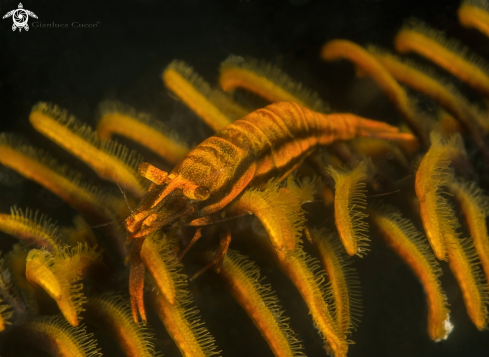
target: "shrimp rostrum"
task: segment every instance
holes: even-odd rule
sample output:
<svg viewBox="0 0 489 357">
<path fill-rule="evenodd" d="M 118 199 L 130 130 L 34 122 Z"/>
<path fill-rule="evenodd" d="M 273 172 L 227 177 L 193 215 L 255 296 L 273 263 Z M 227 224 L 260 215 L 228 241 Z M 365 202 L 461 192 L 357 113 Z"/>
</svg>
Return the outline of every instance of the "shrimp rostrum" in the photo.
<svg viewBox="0 0 489 357">
<path fill-rule="evenodd" d="M 359 137 L 371 137 L 395 140 L 416 141 L 411 134 L 399 133 L 398 129 L 388 124 L 367 119 L 351 114 L 325 114 L 314 112 L 295 103 L 282 102 L 273 104 L 255 111 L 228 125 L 193 149 L 169 174 L 143 162 L 138 169 L 142 175 L 154 183 L 139 205 L 124 222 L 131 238 L 143 238 L 157 229 L 164 229 L 177 224 L 197 226 L 207 224 L 212 221 L 213 214 L 222 211 L 234 201 L 248 188 L 264 188 L 270 179 L 275 178 L 282 180 L 295 170 L 314 150 L 338 140 L 347 140 Z M 227 249 L 228 242 L 223 249 L 218 250 L 219 256 L 213 261 L 218 269 Z M 282 250 L 285 246 L 275 246 L 275 250 Z M 294 247 L 286 246 L 290 251 Z"/>
</svg>

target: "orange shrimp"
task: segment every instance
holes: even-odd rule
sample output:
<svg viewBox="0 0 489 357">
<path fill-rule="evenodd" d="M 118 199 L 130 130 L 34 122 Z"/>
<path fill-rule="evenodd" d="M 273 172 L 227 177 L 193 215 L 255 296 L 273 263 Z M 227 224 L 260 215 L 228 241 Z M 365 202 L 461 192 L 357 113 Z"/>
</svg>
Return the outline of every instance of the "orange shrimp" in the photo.
<svg viewBox="0 0 489 357">
<path fill-rule="evenodd" d="M 318 147 L 330 144 L 337 140 L 347 140 L 357 137 L 374 137 L 395 140 L 415 141 L 411 134 L 398 133 L 398 129 L 387 124 L 362 118 L 351 114 L 322 114 L 306 109 L 295 103 L 282 102 L 273 104 L 258 110 L 227 126 L 189 152 L 185 159 L 169 174 L 146 164 L 140 165 L 140 173 L 152 181 L 156 186 L 146 194 L 139 205 L 125 221 L 126 226 L 131 238 L 142 238 L 158 228 L 170 225 L 178 220 L 190 222 L 196 218 L 208 216 L 223 209 L 247 187 L 261 187 L 274 177 L 285 178 L 300 165 L 302 161 Z"/>
<path fill-rule="evenodd" d="M 177 222 L 197 226 L 205 225 L 223 217 L 211 215 L 221 211 L 248 187 L 264 187 L 271 178 L 284 179 L 301 164 L 303 160 L 319 146 L 327 145 L 337 140 L 347 140 L 357 137 L 373 137 L 397 140 L 416 140 L 413 135 L 400 133 L 398 129 L 387 124 L 366 119 L 350 114 L 322 114 L 306 109 L 295 103 L 282 102 L 273 104 L 253 112 L 227 126 L 189 152 L 186 158 L 169 174 L 147 163 L 140 164 L 139 173 L 153 182 L 152 188 L 143 198 L 140 204 L 124 222 L 129 233 L 128 238 L 143 238 L 158 228 L 167 227 Z M 133 301 L 133 317 L 137 320 L 137 309 L 144 321 L 145 317 L 142 301 L 143 274 L 138 270 L 143 269 L 141 264 L 137 264 L 141 243 L 134 246 L 132 255 L 130 291 Z M 214 264 L 220 268 L 232 236 L 224 234 L 221 238 L 221 243 L 213 263 L 194 275 L 193 279 Z M 286 245 L 288 251 L 293 251 L 295 245 Z M 192 244 L 199 238 L 191 240 Z"/>
</svg>

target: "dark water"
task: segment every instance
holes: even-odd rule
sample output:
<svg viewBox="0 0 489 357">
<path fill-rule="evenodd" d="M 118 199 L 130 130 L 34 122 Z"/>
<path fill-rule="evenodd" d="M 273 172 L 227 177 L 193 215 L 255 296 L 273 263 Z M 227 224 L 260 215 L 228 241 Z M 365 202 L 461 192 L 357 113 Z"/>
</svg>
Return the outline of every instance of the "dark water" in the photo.
<svg viewBox="0 0 489 357">
<path fill-rule="evenodd" d="M 41 146 L 60 159 L 91 175 L 85 167 L 35 132 L 27 121 L 30 109 L 37 101 L 49 101 L 67 109 L 81 120 L 93 124 L 97 104 L 103 99 L 117 99 L 165 120 L 191 143 L 198 143 L 211 133 L 193 114 L 167 94 L 160 77 L 165 66 L 175 58 L 184 60 L 212 84 L 216 84 L 219 63 L 232 54 L 257 57 L 276 64 L 292 77 L 317 92 L 337 111 L 350 111 L 375 119 L 388 120 L 398 115 L 379 91 L 368 80 L 358 81 L 349 63 L 327 64 L 319 60 L 319 47 L 330 39 L 345 38 L 363 45 L 371 43 L 392 49 L 392 40 L 404 19 L 414 16 L 464 42 L 476 52 L 489 60 L 489 40 L 474 31 L 462 29 L 455 19 L 459 1 L 341 1 L 311 0 L 267 1 L 146 1 L 103 2 L 71 1 L 23 1 L 24 7 L 37 15 L 39 19 L 30 19 L 30 31 L 11 31 L 11 18 L 0 21 L 0 131 L 23 133 L 37 146 Z M 372 238 L 371 251 L 365 258 L 356 260 L 363 292 L 364 315 L 358 330 L 350 337 L 356 344 L 350 347 L 350 356 L 489 356 L 489 332 L 478 332 L 467 317 L 460 292 L 450 272 L 446 271 L 443 282 L 451 307 L 455 328 L 447 341 L 436 343 L 429 340 L 426 331 L 426 308 L 422 288 L 405 264 L 378 239 Z M 209 275 L 190 285 L 199 309 L 224 356 L 271 356 L 270 351 L 249 319 Z M 298 295 L 280 273 L 250 244 L 238 239 L 235 246 L 255 256 L 292 319 L 292 326 L 304 342 L 306 355 L 323 356 L 322 344 Z M 60 200 L 38 186 L 24 181 L 12 172 L 0 168 L 0 210 L 5 213 L 12 204 L 39 209 L 66 224 L 72 212 Z M 158 345 L 167 357 L 178 353 L 161 327 L 156 327 L 158 335 Z M 1 356 L 38 355 L 35 351 L 6 349 Z M 17 2 L 0 0 L 1 15 L 17 7 Z M 109 340 L 99 335 L 107 356 L 116 355 Z M 0 233 L 1 246 L 7 249 L 15 241 Z M 45 27 L 54 23 L 68 27 Z M 86 23 L 95 27 L 74 27 Z"/>
</svg>

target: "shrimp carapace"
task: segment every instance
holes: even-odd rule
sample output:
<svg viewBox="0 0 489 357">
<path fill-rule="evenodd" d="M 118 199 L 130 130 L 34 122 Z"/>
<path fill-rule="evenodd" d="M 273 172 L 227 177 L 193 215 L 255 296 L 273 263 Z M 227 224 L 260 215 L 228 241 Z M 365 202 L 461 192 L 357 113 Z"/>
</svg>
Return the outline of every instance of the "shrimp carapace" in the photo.
<svg viewBox="0 0 489 357">
<path fill-rule="evenodd" d="M 125 221 L 126 227 L 132 237 L 136 238 L 143 237 L 160 227 L 170 225 L 179 219 L 190 221 L 194 218 L 202 217 L 218 211 L 225 207 L 247 187 L 260 187 L 273 177 L 283 178 L 296 169 L 313 150 L 320 146 L 329 144 L 337 140 L 347 140 L 357 137 L 374 137 L 395 140 L 416 141 L 411 134 L 399 133 L 397 128 L 384 123 L 366 119 L 350 114 L 324 114 L 313 112 L 294 103 L 276 103 L 260 109 L 229 125 L 193 149 L 181 163 L 169 174 L 159 171 L 158 177 L 165 178 L 144 196 L 140 204 Z"/>
</svg>

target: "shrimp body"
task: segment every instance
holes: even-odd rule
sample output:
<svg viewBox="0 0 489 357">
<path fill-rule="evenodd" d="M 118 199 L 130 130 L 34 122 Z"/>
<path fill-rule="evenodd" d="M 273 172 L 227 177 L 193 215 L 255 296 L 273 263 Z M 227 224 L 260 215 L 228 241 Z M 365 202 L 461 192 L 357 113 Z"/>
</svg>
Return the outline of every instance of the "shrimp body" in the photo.
<svg viewBox="0 0 489 357">
<path fill-rule="evenodd" d="M 387 124 L 362 118 L 351 114 L 322 114 L 307 109 L 295 103 L 283 102 L 273 104 L 255 111 L 225 127 L 189 152 L 182 162 L 176 166 L 169 175 L 160 171 L 162 179 L 145 196 L 140 204 L 126 220 L 126 227 L 132 237 L 137 238 L 145 236 L 159 227 L 170 225 L 180 219 L 188 221 L 220 211 L 248 187 L 260 187 L 265 184 L 272 178 L 284 178 L 299 166 L 304 159 L 319 146 L 327 145 L 336 140 L 347 140 L 357 137 L 374 137 L 398 140 L 416 140 L 409 134 L 398 133 L 398 129 Z"/>
</svg>

